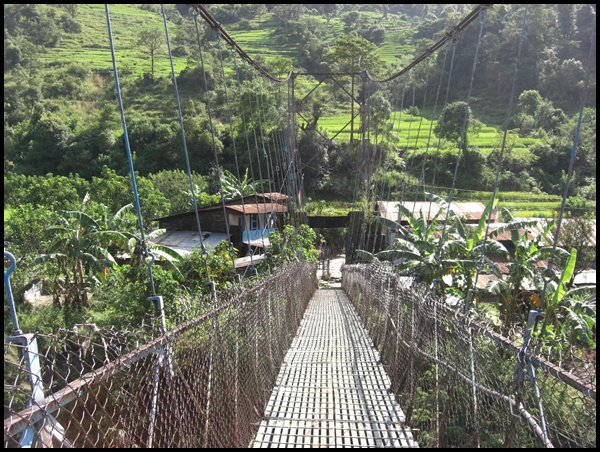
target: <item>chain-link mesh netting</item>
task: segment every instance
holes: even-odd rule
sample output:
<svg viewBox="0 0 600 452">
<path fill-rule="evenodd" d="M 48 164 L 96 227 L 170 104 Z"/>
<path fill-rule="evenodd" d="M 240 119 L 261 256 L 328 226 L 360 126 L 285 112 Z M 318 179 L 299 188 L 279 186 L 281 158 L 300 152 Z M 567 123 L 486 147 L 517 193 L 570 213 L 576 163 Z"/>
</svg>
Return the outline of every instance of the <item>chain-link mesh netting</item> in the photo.
<svg viewBox="0 0 600 452">
<path fill-rule="evenodd" d="M 573 352 L 559 362 L 551 363 L 548 351 L 543 357 L 541 350 L 549 350 L 548 344 L 532 342 L 528 348 L 523 348 L 523 334 L 514 329 L 507 337 L 499 335 L 490 321 L 470 313 L 467 317 L 460 309 L 451 307 L 432 296 L 430 289 L 407 285 L 406 280 L 392 272 L 391 266 L 379 262 L 368 265 L 361 264 L 344 266 L 342 284 L 381 355 L 381 360 L 392 381 L 392 390 L 407 415 L 407 421 L 421 447 L 537 447 L 544 446 L 565 447 L 595 447 L 596 437 L 595 364 Z"/>
<path fill-rule="evenodd" d="M 315 266 L 304 261 L 280 269 L 251 288 L 224 296 L 220 294 L 218 307 L 199 316 L 194 306 L 206 305 L 206 300 L 182 300 L 182 305 L 190 307 L 176 318 L 168 318 L 168 324 L 176 325 L 165 334 L 160 334 L 159 319 L 130 331 L 99 330 L 92 325 L 83 325 L 74 330 L 60 332 L 54 335 L 27 335 L 11 338 L 4 348 L 5 401 L 4 418 L 4 446 L 145 447 L 247 447 L 255 435 L 284 356 L 295 334 L 307 305 L 317 286 Z"/>
</svg>

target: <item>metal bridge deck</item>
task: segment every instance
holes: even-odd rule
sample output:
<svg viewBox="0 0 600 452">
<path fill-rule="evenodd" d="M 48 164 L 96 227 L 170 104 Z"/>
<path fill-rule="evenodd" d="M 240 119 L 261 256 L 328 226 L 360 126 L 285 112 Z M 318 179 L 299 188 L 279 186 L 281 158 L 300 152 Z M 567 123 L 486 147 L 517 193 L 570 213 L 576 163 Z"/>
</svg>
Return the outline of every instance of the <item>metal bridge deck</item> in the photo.
<svg viewBox="0 0 600 452">
<path fill-rule="evenodd" d="M 264 418 L 252 447 L 418 447 L 408 427 L 404 425 L 405 416 L 392 394 L 387 391 L 390 385 L 389 379 L 379 361 L 379 354 L 374 348 L 349 300 L 341 288 L 321 288 L 316 292 L 307 309 L 296 336 L 286 356 L 265 412 Z"/>
</svg>

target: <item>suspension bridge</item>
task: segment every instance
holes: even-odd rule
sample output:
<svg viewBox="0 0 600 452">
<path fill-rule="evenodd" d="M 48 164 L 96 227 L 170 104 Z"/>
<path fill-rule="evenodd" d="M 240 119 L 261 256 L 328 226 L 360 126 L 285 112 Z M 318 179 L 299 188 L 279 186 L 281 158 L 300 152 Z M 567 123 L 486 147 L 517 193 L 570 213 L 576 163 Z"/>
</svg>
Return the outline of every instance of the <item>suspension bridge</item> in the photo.
<svg viewBox="0 0 600 452">
<path fill-rule="evenodd" d="M 557 363 L 544 340 L 532 334 L 541 311 L 531 311 L 525 329 L 500 331 L 490 318 L 467 308 L 452 306 L 433 287 L 406 280 L 385 262 L 357 263 L 351 252 L 333 283 L 324 285 L 314 264 L 296 259 L 257 279 L 252 285 L 238 285 L 229 291 L 217 292 L 208 279 L 209 295 L 189 295 L 175 312 L 155 291 L 152 269 L 154 258 L 145 240 L 131 152 L 126 138 L 134 196 L 150 284 L 149 302 L 154 303 L 155 313 L 142 325 L 118 332 L 84 324 L 53 334 L 23 333 L 19 328 L 10 283 L 11 274 L 17 270 L 15 257 L 5 250 L 5 287 L 15 331 L 5 345 L 5 447 L 493 447 L 596 447 L 595 369 L 574 353 L 563 353 Z M 273 142 L 280 151 L 266 150 L 268 175 L 289 193 L 299 193 L 301 179 L 295 146 L 295 108 L 291 95 L 287 137 Z M 486 5 L 481 5 L 404 70 L 380 84 L 402 76 L 448 44 L 452 45 L 457 34 L 478 23 L 483 28 Z M 194 5 L 200 17 L 266 80 L 274 78 L 248 56 L 202 6 Z M 358 223 L 350 225 L 348 250 L 375 248 L 376 241 L 364 217 L 356 216 Z M 372 153 L 357 177 L 357 191 L 368 187 L 373 165 Z M 288 221 L 295 226 L 303 221 L 294 196 L 290 196 Z M 116 63 L 115 79 L 125 138 L 127 131 Z M 190 176 L 190 186 L 200 238 L 202 229 Z M 115 57 L 108 4 L 105 8 L 114 63 Z M 366 99 L 360 99 L 359 115 L 367 115 Z M 174 70 L 173 79 L 180 117 L 181 113 Z M 189 165 L 182 120 L 183 147 Z M 284 80 L 293 87 L 294 76 Z M 371 76 L 362 73 L 363 83 Z"/>
</svg>

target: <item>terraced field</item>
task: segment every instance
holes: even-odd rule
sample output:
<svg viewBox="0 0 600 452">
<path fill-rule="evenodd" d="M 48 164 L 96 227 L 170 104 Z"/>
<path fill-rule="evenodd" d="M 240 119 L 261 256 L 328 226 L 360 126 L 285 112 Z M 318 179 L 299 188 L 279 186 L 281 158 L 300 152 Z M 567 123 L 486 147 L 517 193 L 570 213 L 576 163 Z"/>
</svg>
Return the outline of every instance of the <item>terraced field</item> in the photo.
<svg viewBox="0 0 600 452">
<path fill-rule="evenodd" d="M 392 119 L 394 125 L 393 130 L 397 137 L 398 146 L 416 153 L 424 152 L 427 148 L 437 147 L 437 138 L 433 131 L 437 122 L 418 116 L 413 116 L 398 112 L 394 112 Z M 495 149 L 500 149 L 502 141 L 502 131 L 494 127 L 484 125 L 479 131 L 468 134 L 468 142 L 470 146 L 477 146 L 483 154 L 487 155 Z M 340 141 L 350 141 L 350 128 L 349 124 L 351 117 L 350 113 L 332 116 L 325 116 L 320 118 L 318 124 L 319 130 L 331 137 L 338 133 L 336 139 Z M 531 155 L 528 148 L 537 140 L 530 138 L 521 138 L 515 134 L 511 134 L 507 143 L 512 149 L 513 156 L 525 157 Z M 360 117 L 356 117 L 354 124 L 355 132 L 360 126 Z M 454 147 L 443 142 L 441 145 L 442 149 Z M 346 127 L 343 131 L 339 132 L 345 125 Z"/>
</svg>

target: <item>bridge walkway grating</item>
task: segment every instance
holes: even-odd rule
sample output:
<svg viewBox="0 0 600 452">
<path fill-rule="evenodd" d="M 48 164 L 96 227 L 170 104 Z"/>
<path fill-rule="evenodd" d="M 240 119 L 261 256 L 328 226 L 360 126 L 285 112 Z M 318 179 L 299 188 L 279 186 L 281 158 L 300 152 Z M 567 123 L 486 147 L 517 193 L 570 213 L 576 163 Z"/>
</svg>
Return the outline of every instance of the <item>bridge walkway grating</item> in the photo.
<svg viewBox="0 0 600 452">
<path fill-rule="evenodd" d="M 349 300 L 341 288 L 331 287 L 318 289 L 309 304 L 296 336 L 284 360 L 274 388 L 265 410 L 265 417 L 251 446 L 256 448 L 277 447 L 418 447 L 409 427 L 405 425 L 405 415 L 393 396 L 388 390 L 390 385 L 389 379 L 379 361 L 379 357 Z"/>
</svg>

